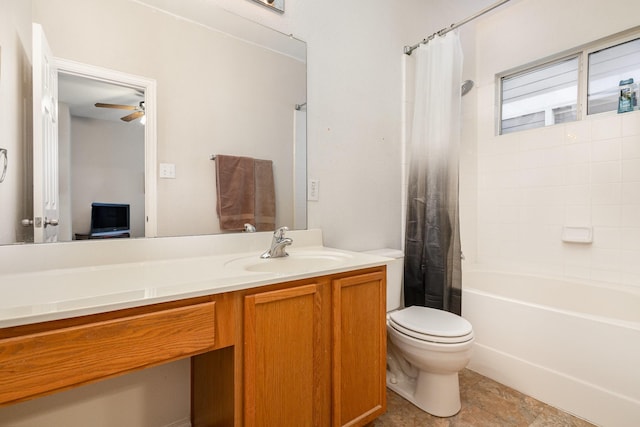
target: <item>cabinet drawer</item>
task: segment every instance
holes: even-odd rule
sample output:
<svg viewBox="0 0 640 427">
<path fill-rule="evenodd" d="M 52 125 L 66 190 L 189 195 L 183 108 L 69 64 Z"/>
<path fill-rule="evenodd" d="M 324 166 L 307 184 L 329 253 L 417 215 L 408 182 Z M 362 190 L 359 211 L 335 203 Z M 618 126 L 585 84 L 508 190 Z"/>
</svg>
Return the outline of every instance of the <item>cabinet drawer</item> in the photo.
<svg viewBox="0 0 640 427">
<path fill-rule="evenodd" d="M 191 356 L 211 349 L 215 342 L 215 302 L 205 302 L 199 304 L 96 322 L 0 340 L 0 405 L 21 400 L 39 395 L 169 361 Z"/>
</svg>

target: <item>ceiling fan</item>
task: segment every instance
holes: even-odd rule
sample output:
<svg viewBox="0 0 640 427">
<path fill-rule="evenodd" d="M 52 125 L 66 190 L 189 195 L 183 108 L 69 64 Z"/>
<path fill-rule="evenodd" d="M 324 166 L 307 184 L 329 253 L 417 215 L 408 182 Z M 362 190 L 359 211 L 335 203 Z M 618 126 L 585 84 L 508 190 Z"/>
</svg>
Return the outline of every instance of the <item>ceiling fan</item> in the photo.
<svg viewBox="0 0 640 427">
<path fill-rule="evenodd" d="M 130 122 L 141 117 L 145 116 L 145 101 L 140 101 L 139 106 L 125 105 L 118 104 L 100 103 L 95 103 L 95 107 L 102 108 L 106 108 L 128 110 L 134 110 L 131 114 L 121 117 L 121 121 Z"/>
</svg>

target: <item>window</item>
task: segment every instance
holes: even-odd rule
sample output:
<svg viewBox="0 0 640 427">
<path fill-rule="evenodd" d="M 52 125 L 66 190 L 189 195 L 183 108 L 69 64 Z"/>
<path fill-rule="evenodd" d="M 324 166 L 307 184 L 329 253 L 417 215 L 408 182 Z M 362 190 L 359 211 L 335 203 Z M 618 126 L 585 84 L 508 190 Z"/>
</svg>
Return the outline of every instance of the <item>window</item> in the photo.
<svg viewBox="0 0 640 427">
<path fill-rule="evenodd" d="M 620 81 L 633 78 L 635 83 L 640 83 L 640 38 L 600 50 L 589 54 L 588 69 L 588 114 L 594 114 L 611 111 L 617 111 L 618 105 L 618 89 Z"/>
<path fill-rule="evenodd" d="M 578 93 L 578 56 L 534 68 L 518 74 L 502 78 L 502 87 L 501 130 L 503 134 L 523 130 L 546 126 L 562 122 L 576 120 Z"/>
<path fill-rule="evenodd" d="M 627 36 L 603 46 L 602 42 L 578 49 L 561 58 L 549 61 L 542 65 L 529 66 L 516 72 L 500 76 L 500 134 L 504 134 L 578 120 L 585 111 L 588 115 L 618 110 L 619 85 L 621 81 L 633 78 L 636 85 L 635 89 L 640 91 L 640 42 L 635 29 L 635 38 Z M 581 71 L 583 58 L 587 58 L 587 74 L 585 78 Z M 586 90 L 581 89 L 581 81 L 586 82 Z M 636 95 L 640 99 L 640 92 Z"/>
</svg>

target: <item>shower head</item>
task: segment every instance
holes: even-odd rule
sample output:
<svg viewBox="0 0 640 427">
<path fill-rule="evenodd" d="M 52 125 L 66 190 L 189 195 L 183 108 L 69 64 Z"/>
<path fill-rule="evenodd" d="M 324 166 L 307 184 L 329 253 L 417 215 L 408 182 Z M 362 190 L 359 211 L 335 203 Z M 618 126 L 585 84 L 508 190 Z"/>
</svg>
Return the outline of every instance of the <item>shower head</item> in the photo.
<svg viewBox="0 0 640 427">
<path fill-rule="evenodd" d="M 467 94 L 473 87 L 474 86 L 474 82 L 471 80 L 467 80 L 463 82 L 461 88 L 461 96 L 463 96 Z"/>
</svg>

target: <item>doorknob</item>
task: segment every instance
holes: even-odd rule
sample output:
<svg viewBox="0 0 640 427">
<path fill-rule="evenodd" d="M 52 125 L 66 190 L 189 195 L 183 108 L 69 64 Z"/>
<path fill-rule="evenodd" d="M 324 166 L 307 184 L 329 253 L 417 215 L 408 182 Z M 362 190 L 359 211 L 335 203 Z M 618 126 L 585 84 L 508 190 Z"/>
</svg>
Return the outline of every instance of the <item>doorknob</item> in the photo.
<svg viewBox="0 0 640 427">
<path fill-rule="evenodd" d="M 44 225 L 46 227 L 50 225 L 52 226 L 56 226 L 59 224 L 59 220 L 57 219 L 53 219 L 45 218 Z"/>
<path fill-rule="evenodd" d="M 21 221 L 21 225 L 25 227 L 27 227 L 35 224 L 36 227 L 41 227 L 43 222 L 41 218 L 42 217 L 37 217 L 36 216 L 35 221 L 31 219 L 22 219 Z M 45 218 L 44 222 L 44 226 L 46 227 L 50 225 L 55 226 L 59 225 L 59 220 L 57 219 L 51 219 Z"/>
</svg>

